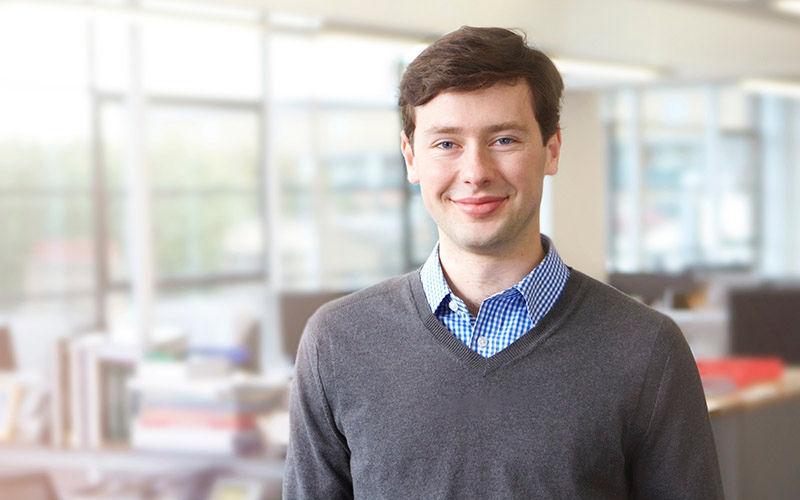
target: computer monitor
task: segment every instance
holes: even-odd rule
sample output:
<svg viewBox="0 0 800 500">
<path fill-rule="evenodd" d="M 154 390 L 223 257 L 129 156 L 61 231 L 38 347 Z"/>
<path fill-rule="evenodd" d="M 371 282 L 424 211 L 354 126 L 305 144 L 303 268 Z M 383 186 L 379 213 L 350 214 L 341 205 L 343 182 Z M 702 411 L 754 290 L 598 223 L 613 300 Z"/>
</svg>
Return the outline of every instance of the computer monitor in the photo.
<svg viewBox="0 0 800 500">
<path fill-rule="evenodd" d="M 729 291 L 728 304 L 730 343 L 732 355 L 753 356 L 778 356 L 788 364 L 800 364 L 800 284 L 771 284 L 735 289 Z"/>
</svg>

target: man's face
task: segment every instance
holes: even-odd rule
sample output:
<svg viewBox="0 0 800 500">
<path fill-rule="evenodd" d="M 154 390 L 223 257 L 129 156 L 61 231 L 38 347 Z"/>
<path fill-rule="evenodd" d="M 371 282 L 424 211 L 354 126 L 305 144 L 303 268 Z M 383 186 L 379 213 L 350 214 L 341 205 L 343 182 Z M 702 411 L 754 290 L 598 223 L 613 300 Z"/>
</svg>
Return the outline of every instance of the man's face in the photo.
<svg viewBox="0 0 800 500">
<path fill-rule="evenodd" d="M 504 256 L 525 255 L 538 246 L 539 230 L 539 212 L 544 176 L 557 173 L 561 141 L 560 132 L 553 135 L 544 146 L 539 127 L 534 115 L 530 92 L 523 81 L 514 85 L 500 83 L 486 89 L 464 92 L 443 92 L 426 104 L 415 108 L 416 128 L 412 145 L 403 132 L 402 147 L 407 167 L 408 180 L 412 183 L 419 183 L 423 200 L 428 211 L 438 226 L 441 249 L 466 251 L 474 254 Z"/>
</svg>

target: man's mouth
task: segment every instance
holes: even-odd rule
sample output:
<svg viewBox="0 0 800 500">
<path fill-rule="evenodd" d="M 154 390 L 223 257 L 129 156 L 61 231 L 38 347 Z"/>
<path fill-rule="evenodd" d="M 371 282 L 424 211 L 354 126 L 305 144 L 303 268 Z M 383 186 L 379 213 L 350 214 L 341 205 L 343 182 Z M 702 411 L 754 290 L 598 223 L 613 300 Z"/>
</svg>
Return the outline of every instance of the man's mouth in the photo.
<svg viewBox="0 0 800 500">
<path fill-rule="evenodd" d="M 492 213 L 500 207 L 506 198 L 493 196 L 483 196 L 479 197 L 470 197 L 451 200 L 461 212 L 467 215 L 477 217 L 486 216 Z"/>
</svg>

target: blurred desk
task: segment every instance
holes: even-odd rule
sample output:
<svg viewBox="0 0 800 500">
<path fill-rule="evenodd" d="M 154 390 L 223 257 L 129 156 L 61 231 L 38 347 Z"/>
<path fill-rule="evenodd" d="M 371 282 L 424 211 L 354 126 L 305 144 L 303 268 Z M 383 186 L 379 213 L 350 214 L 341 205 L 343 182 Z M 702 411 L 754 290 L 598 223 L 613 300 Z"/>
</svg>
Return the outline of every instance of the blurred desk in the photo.
<svg viewBox="0 0 800 500">
<path fill-rule="evenodd" d="M 35 468 L 48 471 L 62 497 L 76 488 L 113 475 L 121 475 L 133 478 L 168 478 L 191 479 L 193 473 L 205 473 L 250 478 L 261 482 L 275 491 L 279 491 L 284 465 L 282 457 L 268 455 L 240 456 L 209 455 L 194 453 L 147 452 L 131 450 L 110 450 L 88 451 L 12 445 L 1 445 L 0 450 L 0 468 L 7 472 L 17 469 L 23 470 Z"/>
<path fill-rule="evenodd" d="M 707 398 L 708 406 L 720 461 L 723 483 L 727 500 L 749 500 L 753 499 L 794 500 L 800 497 L 800 412 L 800 367 L 788 367 L 782 379 L 775 382 L 760 384 L 726 395 Z"/>
<path fill-rule="evenodd" d="M 795 398 L 800 398 L 800 366 L 793 366 L 786 369 L 782 380 L 775 382 L 754 385 L 727 395 L 708 397 L 707 402 L 709 413 L 712 419 L 721 415 L 733 412 L 751 410 L 767 405 L 777 404 Z"/>
</svg>

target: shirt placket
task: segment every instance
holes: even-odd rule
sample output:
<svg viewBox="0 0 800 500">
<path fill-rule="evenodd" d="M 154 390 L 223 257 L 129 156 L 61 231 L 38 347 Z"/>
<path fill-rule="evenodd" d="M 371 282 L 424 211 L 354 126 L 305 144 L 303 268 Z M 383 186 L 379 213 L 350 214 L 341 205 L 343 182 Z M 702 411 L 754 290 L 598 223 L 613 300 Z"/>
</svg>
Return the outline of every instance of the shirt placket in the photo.
<svg viewBox="0 0 800 500">
<path fill-rule="evenodd" d="M 492 333 L 487 325 L 491 323 L 491 316 L 495 315 L 494 306 L 499 297 L 494 297 L 484 301 L 476 319 L 470 343 L 471 348 L 483 357 L 489 357 L 489 347 Z M 491 309 L 491 313 L 486 312 Z"/>
</svg>

